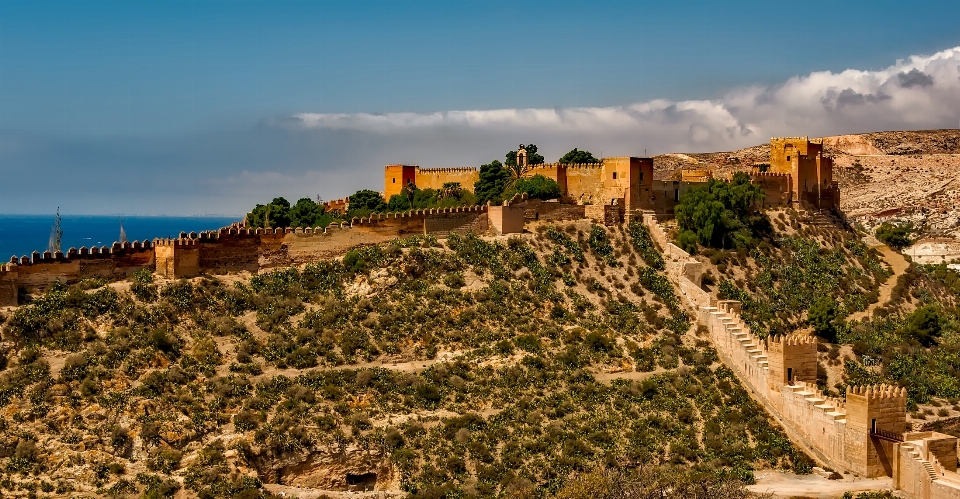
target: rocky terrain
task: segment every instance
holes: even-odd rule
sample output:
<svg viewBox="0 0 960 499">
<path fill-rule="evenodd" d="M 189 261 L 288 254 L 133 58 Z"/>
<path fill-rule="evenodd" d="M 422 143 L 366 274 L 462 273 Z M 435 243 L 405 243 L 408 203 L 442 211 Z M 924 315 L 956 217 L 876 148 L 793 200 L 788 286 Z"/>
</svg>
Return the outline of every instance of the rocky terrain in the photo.
<svg viewBox="0 0 960 499">
<path fill-rule="evenodd" d="M 960 130 L 882 132 L 824 137 L 826 153 L 835 161 L 835 179 L 839 181 L 841 189 L 841 207 L 851 221 L 860 223 L 869 229 L 886 220 L 912 221 L 922 236 L 960 238 Z M 675 154 L 665 154 L 654 158 L 657 178 L 678 178 L 681 168 L 710 168 L 720 175 L 747 170 L 755 163 L 769 161 L 769 145 L 765 144 L 730 152 Z"/>
</svg>

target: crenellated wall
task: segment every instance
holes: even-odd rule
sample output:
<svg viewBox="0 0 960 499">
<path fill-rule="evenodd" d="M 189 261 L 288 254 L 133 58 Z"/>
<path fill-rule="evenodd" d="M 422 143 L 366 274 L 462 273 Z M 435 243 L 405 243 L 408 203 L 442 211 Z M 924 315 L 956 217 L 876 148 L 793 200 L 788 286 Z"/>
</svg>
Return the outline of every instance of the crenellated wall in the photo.
<svg viewBox="0 0 960 499">
<path fill-rule="evenodd" d="M 442 237 L 452 233 L 486 233 L 488 229 L 487 205 L 451 208 L 422 210 L 399 213 L 376 214 L 363 218 L 353 218 L 350 223 L 332 224 L 324 228 L 246 229 L 229 228 L 197 234 L 181 234 L 177 240 L 157 240 L 157 273 L 172 278 L 187 277 L 205 273 L 221 273 L 247 270 L 253 272 L 272 268 L 304 264 L 342 254 L 352 248 L 363 245 L 384 243 L 403 236 L 418 234 L 431 234 Z"/>
<path fill-rule="evenodd" d="M 938 442 L 924 447 L 935 460 L 946 459 L 951 463 L 945 466 L 939 465 L 940 479 L 927 477 L 929 483 L 916 482 L 917 472 L 930 464 L 906 462 L 898 439 L 903 442 L 906 420 L 906 388 L 886 386 L 848 387 L 844 400 L 827 397 L 816 387 L 817 359 L 817 339 L 806 335 L 773 336 L 762 339 L 753 333 L 740 316 L 740 302 L 732 300 L 714 300 L 699 287 L 699 268 L 693 265 L 697 261 L 668 241 L 669 237 L 653 213 L 644 213 L 643 220 L 656 244 L 663 249 L 668 277 L 676 284 L 685 300 L 696 312 L 698 322 L 706 328 L 719 357 L 737 376 L 753 396 L 779 421 L 790 438 L 827 466 L 871 477 L 904 475 L 903 480 L 917 483 L 902 488 L 918 499 L 960 499 L 947 479 L 956 467 L 956 442 Z"/>
<path fill-rule="evenodd" d="M 462 189 L 472 192 L 474 191 L 474 185 L 479 178 L 479 170 L 475 167 L 463 167 L 447 168 L 427 169 L 417 167 L 415 184 L 420 189 L 433 189 L 440 190 L 445 183 L 454 182 L 459 183 Z"/>
<path fill-rule="evenodd" d="M 43 291 L 55 282 L 71 283 L 90 278 L 100 278 L 113 279 L 125 277 L 140 269 L 154 267 L 154 249 L 149 241 L 126 243 L 116 242 L 109 246 L 86 248 L 70 248 L 67 253 L 35 252 L 30 256 L 12 257 L 10 263 L 16 264 L 16 285 L 30 289 Z"/>
<path fill-rule="evenodd" d="M 792 177 L 789 173 L 763 172 L 756 169 L 750 173 L 752 183 L 759 185 L 764 192 L 764 208 L 784 206 L 790 203 L 791 181 Z"/>
</svg>

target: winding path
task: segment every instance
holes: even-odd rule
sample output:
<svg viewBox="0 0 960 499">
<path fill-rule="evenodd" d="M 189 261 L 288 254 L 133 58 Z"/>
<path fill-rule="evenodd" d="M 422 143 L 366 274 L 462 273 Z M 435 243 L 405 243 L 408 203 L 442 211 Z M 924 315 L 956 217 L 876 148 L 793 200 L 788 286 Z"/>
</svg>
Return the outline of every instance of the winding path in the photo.
<svg viewBox="0 0 960 499">
<path fill-rule="evenodd" d="M 879 287 L 879 297 L 878 301 L 872 304 L 865 310 L 861 312 L 857 312 L 849 316 L 849 321 L 859 320 L 863 320 L 872 316 L 873 311 L 889 302 L 893 290 L 897 283 L 899 276 L 903 275 L 909 267 L 909 263 L 903 255 L 886 245 L 873 246 L 879 250 L 884 260 L 892 268 L 892 275 Z"/>
</svg>

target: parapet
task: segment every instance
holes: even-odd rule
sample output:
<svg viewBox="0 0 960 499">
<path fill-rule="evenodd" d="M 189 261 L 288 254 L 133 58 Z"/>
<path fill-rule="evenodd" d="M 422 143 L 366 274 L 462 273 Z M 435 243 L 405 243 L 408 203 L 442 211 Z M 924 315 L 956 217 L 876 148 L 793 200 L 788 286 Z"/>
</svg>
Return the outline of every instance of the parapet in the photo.
<svg viewBox="0 0 960 499">
<path fill-rule="evenodd" d="M 418 167 L 417 174 L 430 174 L 453 173 L 473 173 L 478 171 L 478 167 L 461 167 L 439 168 L 433 168 L 427 169 Z"/>
<path fill-rule="evenodd" d="M 64 262 L 80 258 L 108 258 L 114 255 L 132 252 L 150 251 L 153 247 L 150 241 L 145 241 L 122 242 L 115 242 L 109 246 L 95 247 L 88 248 L 84 246 L 78 249 L 71 247 L 66 253 L 45 251 L 45 252 L 34 251 L 30 256 L 25 255 L 20 257 L 12 256 L 9 261 L 12 264 L 23 266 L 45 263 Z"/>
<path fill-rule="evenodd" d="M 154 246 L 158 248 L 197 248 L 201 242 L 197 239 L 185 238 L 177 238 L 173 239 L 154 239 Z"/>
<path fill-rule="evenodd" d="M 522 202 L 527 201 L 529 197 L 528 193 L 524 192 L 525 193 L 518 193 L 513 196 L 510 200 L 506 200 L 501 204 L 504 206 L 512 206 L 513 204 Z"/>
<path fill-rule="evenodd" d="M 326 211 L 330 211 L 343 210 L 348 206 L 350 198 L 349 196 L 346 197 L 322 202 L 322 205 Z"/>
<path fill-rule="evenodd" d="M 563 164 L 557 163 L 556 165 L 570 169 L 576 170 L 587 169 L 599 169 L 603 167 L 602 159 L 600 163 L 585 163 L 567 164 Z M 604 159 L 610 159 L 609 157 Z"/>
<path fill-rule="evenodd" d="M 0 280 L 6 279 L 17 275 L 16 268 L 17 270 L 17 265 L 14 261 L 6 264 L 0 264 Z"/>
<path fill-rule="evenodd" d="M 756 167 L 751 170 L 750 175 L 751 177 L 770 178 L 782 178 L 789 177 L 792 175 L 789 173 L 781 173 L 766 171 L 767 172 L 761 171 Z"/>
<path fill-rule="evenodd" d="M 808 335 L 794 334 L 789 334 L 787 335 L 778 335 L 769 337 L 769 341 L 770 345 L 776 344 L 780 346 L 789 346 L 812 345 L 816 345 L 816 338 Z"/>
<path fill-rule="evenodd" d="M 846 393 L 848 398 L 852 395 L 856 397 L 866 398 L 868 400 L 885 400 L 902 401 L 902 404 L 906 405 L 907 392 L 906 388 L 883 384 L 878 385 L 856 386 L 848 386 Z"/>
</svg>

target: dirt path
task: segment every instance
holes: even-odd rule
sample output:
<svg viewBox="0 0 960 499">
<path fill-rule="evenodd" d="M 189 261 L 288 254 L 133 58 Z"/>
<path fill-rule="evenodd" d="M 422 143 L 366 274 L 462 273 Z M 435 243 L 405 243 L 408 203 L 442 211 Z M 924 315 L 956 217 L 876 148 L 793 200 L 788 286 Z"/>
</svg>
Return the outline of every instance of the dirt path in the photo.
<svg viewBox="0 0 960 499">
<path fill-rule="evenodd" d="M 774 470 L 764 470 L 756 473 L 756 484 L 747 488 L 756 493 L 773 493 L 775 498 L 784 498 L 799 497 L 821 499 L 831 499 L 843 497 L 844 492 L 854 492 L 892 490 L 892 481 L 889 477 L 876 479 L 856 478 L 851 475 L 846 475 L 840 480 L 829 480 L 815 474 L 798 476 L 792 473 L 786 473 Z"/>
<path fill-rule="evenodd" d="M 899 276 L 903 274 L 909 266 L 909 263 L 902 254 L 885 245 L 877 246 L 883 258 L 890 266 L 893 273 L 879 288 L 879 297 L 878 301 L 872 304 L 864 311 L 855 313 L 848 317 L 850 321 L 861 320 L 871 317 L 874 310 L 881 306 L 886 304 L 890 299 L 894 287 L 896 286 Z"/>
</svg>

